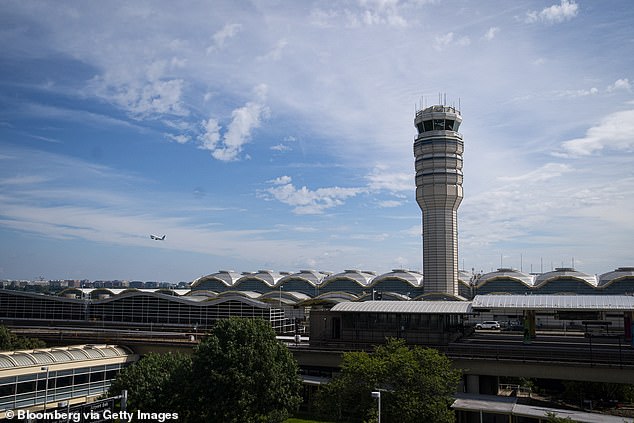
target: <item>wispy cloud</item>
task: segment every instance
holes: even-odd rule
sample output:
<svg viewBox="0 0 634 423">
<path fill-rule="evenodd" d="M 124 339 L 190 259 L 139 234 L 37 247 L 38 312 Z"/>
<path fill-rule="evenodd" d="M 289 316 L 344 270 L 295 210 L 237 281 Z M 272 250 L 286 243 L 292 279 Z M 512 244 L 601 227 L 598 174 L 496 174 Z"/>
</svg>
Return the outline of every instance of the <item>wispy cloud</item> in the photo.
<svg viewBox="0 0 634 423">
<path fill-rule="evenodd" d="M 231 117 L 231 121 L 221 139 L 221 128 L 217 119 L 211 118 L 201 124 L 205 131 L 199 136 L 200 148 L 211 151 L 214 158 L 221 161 L 230 161 L 237 160 L 244 144 L 248 142 L 254 129 L 258 128 L 269 113 L 269 109 L 264 103 L 267 88 L 266 85 L 261 85 L 256 88 L 256 100 L 248 102 L 242 107 L 233 110 Z"/>
<path fill-rule="evenodd" d="M 213 42 L 207 49 L 207 54 L 221 49 L 225 46 L 225 42 L 230 39 L 236 36 L 242 29 L 242 25 L 235 23 L 226 24 L 222 29 L 213 34 L 212 38 Z"/>
<path fill-rule="evenodd" d="M 545 8 L 538 12 L 534 11 L 527 12 L 525 22 L 530 23 L 539 22 L 550 23 L 548 24 L 560 23 L 571 19 L 577 16 L 579 7 L 577 3 L 573 0 L 562 0 L 559 5 L 556 4 Z"/>
<path fill-rule="evenodd" d="M 462 47 L 470 45 L 471 41 L 469 37 L 465 36 L 459 37 L 454 34 L 454 32 L 449 32 L 442 35 L 435 36 L 434 48 L 439 51 L 443 50 L 450 46 L 460 46 Z"/>
<path fill-rule="evenodd" d="M 285 175 L 269 181 L 272 186 L 265 191 L 275 199 L 285 204 L 292 206 L 294 214 L 320 214 L 331 208 L 343 205 L 345 200 L 367 191 L 363 188 L 349 188 L 335 187 L 319 188 L 315 190 L 310 190 L 305 186 L 298 188 L 293 185 L 291 177 Z"/>
<path fill-rule="evenodd" d="M 500 28 L 498 27 L 490 27 L 487 31 L 484 36 L 484 40 L 485 39 L 489 41 L 494 39 L 500 31 Z"/>
<path fill-rule="evenodd" d="M 608 85 L 607 91 L 610 92 L 618 91 L 622 90 L 627 92 L 631 92 L 632 91 L 632 87 L 630 82 L 628 78 L 623 78 L 625 79 L 619 79 L 613 84 L 609 86 Z"/>
<path fill-rule="evenodd" d="M 630 152 L 634 151 L 634 110 L 627 110 L 607 115 L 598 125 L 588 129 L 584 137 L 566 141 L 562 145 L 563 154 L 571 157 L 588 156 L 597 153 L 603 150 L 613 150 L 626 152 Z"/>
<path fill-rule="evenodd" d="M 388 166 L 386 165 L 378 165 L 365 177 L 368 181 L 368 186 L 372 191 L 385 190 L 396 193 L 401 192 L 412 192 L 415 188 L 414 178 L 411 172 L 397 172 Z"/>
</svg>

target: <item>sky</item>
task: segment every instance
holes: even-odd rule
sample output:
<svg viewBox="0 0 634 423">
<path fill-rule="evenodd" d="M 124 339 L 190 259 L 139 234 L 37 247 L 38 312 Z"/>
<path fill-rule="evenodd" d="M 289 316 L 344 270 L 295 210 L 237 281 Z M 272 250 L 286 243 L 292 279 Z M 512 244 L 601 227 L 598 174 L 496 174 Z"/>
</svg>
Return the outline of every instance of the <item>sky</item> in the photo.
<svg viewBox="0 0 634 423">
<path fill-rule="evenodd" d="M 65 1 L 3 0 L 0 13 L 0 279 L 112 279 L 187 282 L 219 270 L 254 271 L 263 269 L 293 272 L 306 269 L 334 272 L 356 269 L 385 273 L 393 269 L 422 270 L 421 212 L 415 200 L 413 143 L 416 133 L 413 122 L 416 109 L 443 102 L 460 108 L 463 120 L 460 130 L 464 141 L 464 199 L 458 211 L 459 267 L 487 272 L 505 266 L 532 273 L 568 266 L 595 275 L 633 264 L 634 227 L 634 4 L 629 0 L 586 1 L 582 0 L 507 0 L 178 1 Z M 164 241 L 150 240 L 150 234 L 167 235 Z"/>
</svg>

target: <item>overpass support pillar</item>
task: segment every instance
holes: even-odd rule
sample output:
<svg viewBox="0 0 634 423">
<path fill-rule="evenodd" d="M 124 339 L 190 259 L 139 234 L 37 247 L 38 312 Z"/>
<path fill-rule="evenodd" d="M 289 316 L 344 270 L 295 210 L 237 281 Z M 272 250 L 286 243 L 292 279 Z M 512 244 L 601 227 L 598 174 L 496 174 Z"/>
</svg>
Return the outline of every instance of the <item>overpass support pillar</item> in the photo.
<svg viewBox="0 0 634 423">
<path fill-rule="evenodd" d="M 634 345 L 633 334 L 634 336 L 634 312 L 630 311 L 624 311 L 624 328 L 625 340 L 633 345 Z"/>
<path fill-rule="evenodd" d="M 536 335 L 536 314 L 535 310 L 524 310 L 524 321 L 525 335 L 528 335 L 529 339 L 535 339 Z M 528 333 L 525 332 L 528 331 Z"/>
<path fill-rule="evenodd" d="M 489 395 L 497 395 L 499 388 L 499 376 L 486 376 L 480 375 L 480 394 Z"/>
<path fill-rule="evenodd" d="M 465 389 L 467 393 L 472 394 L 497 395 L 499 387 L 499 376 L 494 376 L 482 375 L 466 374 L 464 381 Z"/>
<path fill-rule="evenodd" d="M 465 374 L 465 382 L 466 392 L 470 394 L 480 394 L 480 376 L 478 375 L 467 374 L 466 376 Z"/>
</svg>

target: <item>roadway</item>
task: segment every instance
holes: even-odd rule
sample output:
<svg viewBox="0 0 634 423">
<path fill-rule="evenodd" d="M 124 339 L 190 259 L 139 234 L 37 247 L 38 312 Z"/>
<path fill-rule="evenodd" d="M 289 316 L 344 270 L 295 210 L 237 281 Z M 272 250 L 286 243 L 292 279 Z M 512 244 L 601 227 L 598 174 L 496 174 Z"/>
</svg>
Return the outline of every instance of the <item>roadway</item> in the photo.
<svg viewBox="0 0 634 423">
<path fill-rule="evenodd" d="M 493 331 L 479 331 L 470 336 L 446 346 L 434 346 L 452 359 L 456 368 L 460 368 L 466 374 L 524 377 L 605 382 L 631 383 L 634 378 L 634 348 L 628 344 L 619 344 L 617 339 L 603 338 L 584 338 L 582 334 L 549 334 L 538 332 L 537 338 L 525 345 L 522 334 Z M 67 327 L 59 328 L 22 326 L 11 329 L 17 334 L 40 338 L 52 344 L 110 343 L 128 346 L 138 353 L 177 351 L 190 353 L 198 343 L 200 334 L 191 332 L 98 328 Z M 329 348 L 315 348 L 310 346 L 306 338 L 302 336 L 302 342 L 297 344 L 289 339 L 282 339 L 289 347 L 302 367 L 338 368 L 342 353 L 359 347 L 345 344 L 334 345 Z"/>
</svg>

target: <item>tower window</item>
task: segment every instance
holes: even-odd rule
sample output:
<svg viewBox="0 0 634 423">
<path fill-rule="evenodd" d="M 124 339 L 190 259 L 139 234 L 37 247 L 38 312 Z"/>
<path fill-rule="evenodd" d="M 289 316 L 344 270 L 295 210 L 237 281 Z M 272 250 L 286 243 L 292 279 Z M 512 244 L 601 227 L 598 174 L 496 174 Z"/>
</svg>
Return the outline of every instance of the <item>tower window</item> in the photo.
<svg viewBox="0 0 634 423">
<path fill-rule="evenodd" d="M 433 130 L 445 130 L 445 120 L 443 119 L 434 119 L 433 122 Z"/>
<path fill-rule="evenodd" d="M 452 120 L 446 120 L 445 123 L 445 129 L 453 131 L 454 129 L 454 121 Z"/>
<path fill-rule="evenodd" d="M 429 120 L 423 122 L 424 126 L 424 130 L 425 132 L 433 130 L 433 121 Z"/>
</svg>

